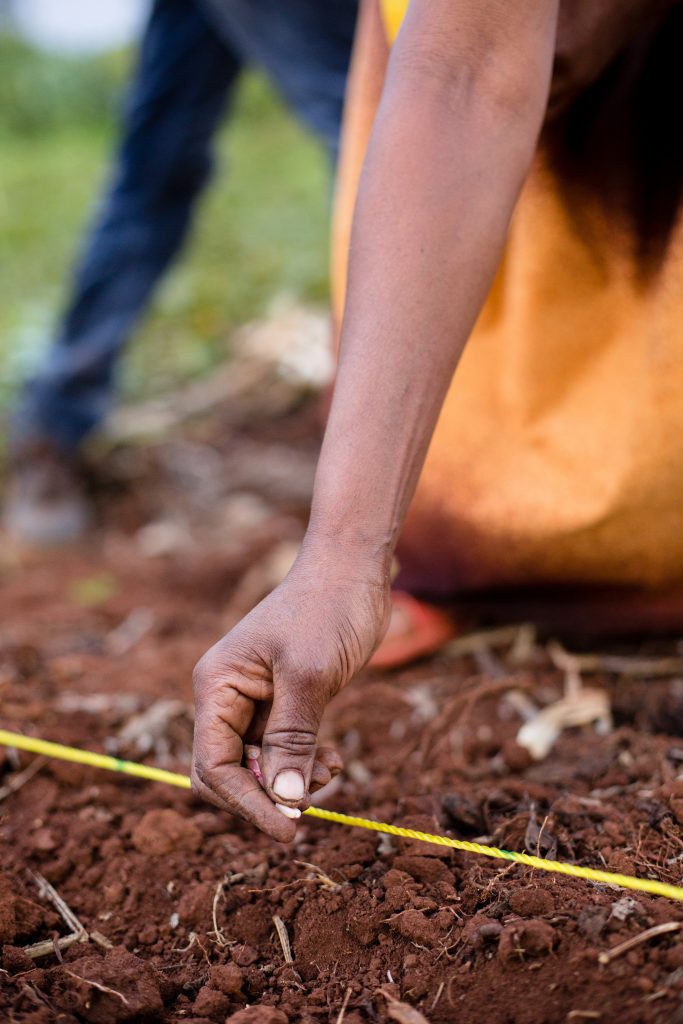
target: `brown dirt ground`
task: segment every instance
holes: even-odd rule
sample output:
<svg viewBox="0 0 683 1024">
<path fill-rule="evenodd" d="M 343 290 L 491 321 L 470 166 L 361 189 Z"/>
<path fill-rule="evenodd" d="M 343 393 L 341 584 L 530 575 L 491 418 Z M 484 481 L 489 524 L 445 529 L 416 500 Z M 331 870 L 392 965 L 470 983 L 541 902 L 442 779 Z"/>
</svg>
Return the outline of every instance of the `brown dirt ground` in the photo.
<svg viewBox="0 0 683 1024">
<path fill-rule="evenodd" d="M 188 793 L 56 762 L 42 763 L 0 749 L 0 1020 L 35 1024 L 132 1021 L 239 1022 L 410 1021 L 408 1003 L 433 1024 L 553 1024 L 566 1021 L 683 1022 L 683 941 L 678 930 L 656 936 L 601 965 L 599 954 L 659 923 L 683 921 L 683 906 L 443 850 L 306 820 L 292 849 L 282 848 L 240 822 L 203 805 Z M 104 528 L 89 548 L 49 557 L 24 557 L 5 545 L 0 554 L 0 721 L 2 726 L 186 770 L 191 742 L 191 669 L 196 658 L 270 582 L 268 551 L 300 536 L 316 447 L 311 413 L 304 412 L 275 423 L 228 431 L 213 421 L 164 442 L 110 452 L 99 475 Z M 537 647 L 521 667 L 484 646 L 473 656 L 444 655 L 390 677 L 366 673 L 335 700 L 325 728 L 345 756 L 346 771 L 324 800 L 329 807 L 505 846 L 675 882 L 683 881 L 682 682 L 676 678 L 625 680 L 603 674 L 590 681 L 609 690 L 616 728 L 602 737 L 591 727 L 564 733 L 546 761 L 532 765 L 513 739 L 521 723 L 517 688 L 542 705 L 562 695 L 562 678 Z M 91 937 L 56 954 L 30 959 L 22 948 L 70 931 L 34 877 L 37 871 L 52 884 Z M 287 931 L 294 961 L 287 965 L 274 924 L 277 915 Z M 31 762 L 38 771 L 13 794 L 2 790 Z"/>
</svg>

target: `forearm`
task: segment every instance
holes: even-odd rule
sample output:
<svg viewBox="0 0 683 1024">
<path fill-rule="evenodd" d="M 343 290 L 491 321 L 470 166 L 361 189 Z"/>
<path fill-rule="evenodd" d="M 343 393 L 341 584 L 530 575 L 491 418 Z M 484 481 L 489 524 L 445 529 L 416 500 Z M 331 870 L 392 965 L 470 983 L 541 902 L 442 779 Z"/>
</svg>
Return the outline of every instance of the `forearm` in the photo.
<svg viewBox="0 0 683 1024">
<path fill-rule="evenodd" d="M 387 567 L 426 453 L 448 385 L 498 265 L 510 216 L 533 153 L 544 110 L 552 56 L 552 5 L 548 5 L 548 18 L 527 41 L 539 70 L 516 91 L 516 81 L 510 80 L 510 97 L 491 87 L 490 78 L 466 71 L 448 82 L 395 53 L 363 173 L 352 233 L 348 291 L 335 390 L 317 475 L 310 530 L 314 537 L 336 538 L 365 549 Z"/>
</svg>

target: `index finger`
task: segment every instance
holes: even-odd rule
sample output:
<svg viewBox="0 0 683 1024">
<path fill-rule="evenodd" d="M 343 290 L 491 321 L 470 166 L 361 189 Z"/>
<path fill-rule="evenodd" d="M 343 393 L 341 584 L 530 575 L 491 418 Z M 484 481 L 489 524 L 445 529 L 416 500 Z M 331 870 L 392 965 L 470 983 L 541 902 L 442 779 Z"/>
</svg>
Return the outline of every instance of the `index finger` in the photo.
<svg viewBox="0 0 683 1024">
<path fill-rule="evenodd" d="M 197 794 L 220 808 L 242 817 L 273 838 L 284 843 L 291 842 L 296 834 L 296 822 L 284 816 L 275 806 L 249 770 L 233 764 L 226 764 L 203 770 L 201 774 L 195 769 L 192 776 L 193 788 Z"/>
<path fill-rule="evenodd" d="M 281 814 L 249 770 L 242 767 L 243 745 L 242 734 L 247 728 L 253 715 L 254 702 L 231 687 L 225 687 L 218 700 L 210 698 L 198 703 L 196 716 L 192 779 L 195 792 L 218 806 L 244 818 L 279 841 L 288 842 L 294 838 L 296 827 L 293 821 Z"/>
</svg>

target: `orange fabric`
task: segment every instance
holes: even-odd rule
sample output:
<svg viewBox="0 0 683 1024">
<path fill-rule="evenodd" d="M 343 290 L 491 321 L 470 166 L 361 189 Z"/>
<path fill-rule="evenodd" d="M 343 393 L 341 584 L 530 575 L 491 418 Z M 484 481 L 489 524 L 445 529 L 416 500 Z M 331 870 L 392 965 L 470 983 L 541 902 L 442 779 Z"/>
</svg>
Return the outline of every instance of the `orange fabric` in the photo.
<svg viewBox="0 0 683 1024">
<path fill-rule="evenodd" d="M 448 394 L 403 535 L 398 557 L 414 585 L 434 592 L 520 584 L 635 584 L 655 587 L 683 583 L 683 227 L 680 217 L 664 264 L 643 283 L 630 252 L 629 239 L 598 208 L 570 208 L 560 184 L 539 153 L 515 213 L 501 266 Z M 347 225 L 371 119 L 366 108 L 362 117 L 350 110 L 347 123 L 365 126 L 343 145 L 343 186 L 338 193 L 337 224 Z M 355 95 L 364 95 L 359 83 L 365 74 L 377 75 L 378 43 L 371 68 L 358 59 L 353 68 Z"/>
</svg>

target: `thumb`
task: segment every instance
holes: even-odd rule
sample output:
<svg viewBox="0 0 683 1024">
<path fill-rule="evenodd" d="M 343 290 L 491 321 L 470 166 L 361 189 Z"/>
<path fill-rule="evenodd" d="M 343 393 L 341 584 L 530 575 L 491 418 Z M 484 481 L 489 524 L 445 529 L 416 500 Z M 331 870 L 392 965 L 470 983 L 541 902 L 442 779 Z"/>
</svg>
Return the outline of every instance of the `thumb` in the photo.
<svg viewBox="0 0 683 1024">
<path fill-rule="evenodd" d="M 277 803 L 292 807 L 307 806 L 312 772 L 316 754 L 318 732 L 325 702 L 315 696 L 316 686 L 290 685 L 280 682 L 280 686 L 276 684 L 271 712 L 263 734 L 261 763 L 264 784 L 269 796 Z"/>
</svg>

